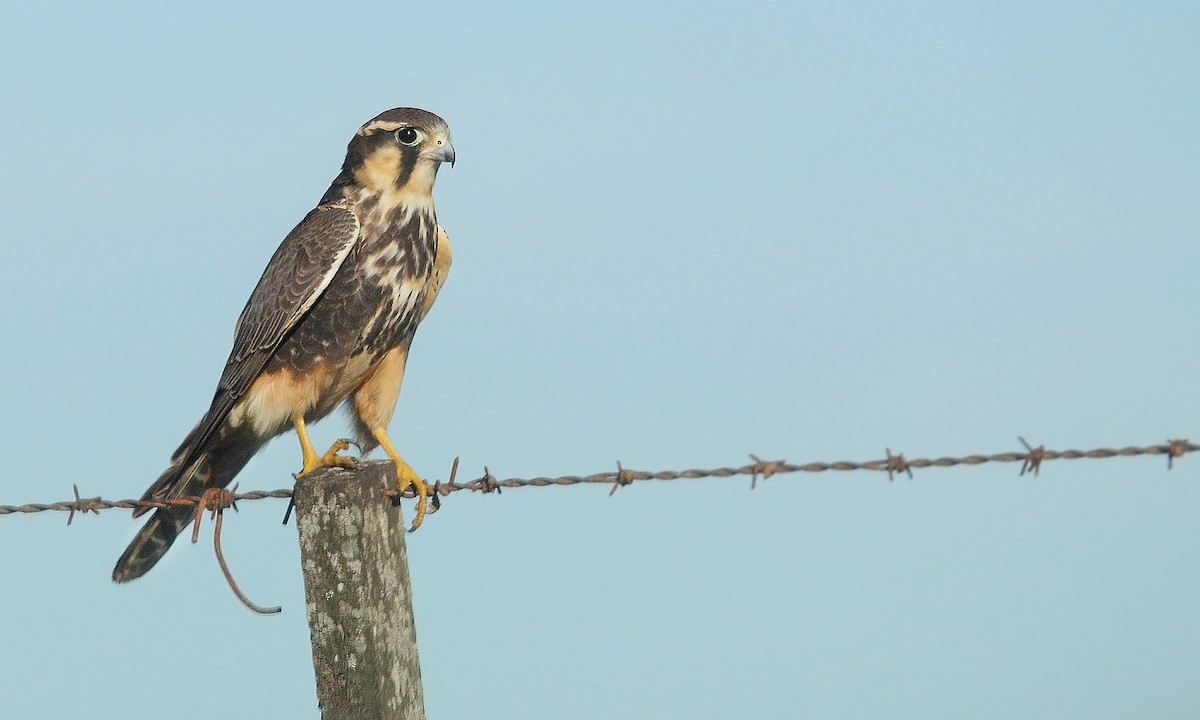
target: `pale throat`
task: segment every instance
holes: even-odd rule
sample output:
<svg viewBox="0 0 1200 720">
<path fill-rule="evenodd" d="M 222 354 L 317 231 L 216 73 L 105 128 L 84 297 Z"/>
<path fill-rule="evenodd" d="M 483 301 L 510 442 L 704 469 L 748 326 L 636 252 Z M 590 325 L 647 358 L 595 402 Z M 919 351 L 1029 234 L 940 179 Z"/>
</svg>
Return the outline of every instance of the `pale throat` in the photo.
<svg viewBox="0 0 1200 720">
<path fill-rule="evenodd" d="M 347 200 L 354 205 L 371 205 L 373 211 L 391 215 L 393 210 L 401 208 L 404 216 L 423 215 L 434 216 L 432 189 L 440 163 L 420 159 L 403 186 L 396 185 L 401 159 L 399 151 L 393 148 L 387 148 L 372 154 L 354 175 L 359 187 L 347 193 Z"/>
</svg>

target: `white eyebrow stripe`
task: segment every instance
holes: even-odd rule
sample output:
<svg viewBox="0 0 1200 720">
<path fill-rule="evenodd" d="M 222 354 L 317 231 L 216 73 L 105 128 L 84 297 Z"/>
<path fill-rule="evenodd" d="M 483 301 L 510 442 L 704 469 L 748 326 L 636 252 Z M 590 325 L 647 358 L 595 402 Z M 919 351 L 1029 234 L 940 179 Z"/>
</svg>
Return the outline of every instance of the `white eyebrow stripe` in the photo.
<svg viewBox="0 0 1200 720">
<path fill-rule="evenodd" d="M 375 130 L 381 129 L 389 132 L 397 130 L 403 127 L 409 127 L 406 123 L 391 121 L 372 121 L 362 126 L 357 134 L 363 136 Z"/>
</svg>

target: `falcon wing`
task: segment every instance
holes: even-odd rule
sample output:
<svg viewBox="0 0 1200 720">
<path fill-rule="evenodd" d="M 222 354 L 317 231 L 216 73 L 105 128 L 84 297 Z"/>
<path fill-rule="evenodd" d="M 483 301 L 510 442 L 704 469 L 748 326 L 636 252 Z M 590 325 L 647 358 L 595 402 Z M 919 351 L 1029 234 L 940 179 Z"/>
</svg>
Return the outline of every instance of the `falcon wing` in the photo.
<svg viewBox="0 0 1200 720">
<path fill-rule="evenodd" d="M 186 464 L 200 451 L 250 386 L 287 335 L 323 293 L 360 237 L 358 218 L 346 208 L 334 206 L 319 206 L 308 214 L 285 238 L 269 262 L 240 316 L 235 331 L 234 343 L 209 411 L 178 449 L 172 459 L 173 464 Z"/>
</svg>

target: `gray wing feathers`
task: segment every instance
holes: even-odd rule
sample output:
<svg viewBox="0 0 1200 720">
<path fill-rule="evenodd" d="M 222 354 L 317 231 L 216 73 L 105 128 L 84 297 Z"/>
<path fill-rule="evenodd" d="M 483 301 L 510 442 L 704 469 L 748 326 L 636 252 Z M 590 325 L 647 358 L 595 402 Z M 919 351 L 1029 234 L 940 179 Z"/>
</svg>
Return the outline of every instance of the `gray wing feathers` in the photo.
<svg viewBox="0 0 1200 720">
<path fill-rule="evenodd" d="M 360 235 L 358 218 L 347 209 L 335 206 L 320 206 L 312 211 L 288 234 L 271 259 L 241 314 L 235 330 L 234 344 L 209 411 L 175 453 L 173 463 L 185 465 L 200 453 L 204 444 L 222 423 L 233 407 L 254 381 L 279 345 L 321 295 L 356 244 Z"/>
<path fill-rule="evenodd" d="M 285 239 L 269 263 L 237 322 L 233 347 L 221 385 L 223 389 L 245 390 L 261 368 L 250 362 L 251 373 L 246 373 L 241 367 L 256 354 L 273 351 L 304 314 L 309 310 L 326 288 L 359 238 L 359 224 L 355 215 L 347 209 L 332 207 L 319 207 L 311 212 Z"/>
</svg>

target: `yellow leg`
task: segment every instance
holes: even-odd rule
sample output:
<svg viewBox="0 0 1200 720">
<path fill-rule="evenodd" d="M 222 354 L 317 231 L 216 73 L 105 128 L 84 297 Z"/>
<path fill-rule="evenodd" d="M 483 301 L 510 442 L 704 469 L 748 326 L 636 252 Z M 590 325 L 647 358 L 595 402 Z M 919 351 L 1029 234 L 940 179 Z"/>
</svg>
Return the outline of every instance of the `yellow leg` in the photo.
<svg viewBox="0 0 1200 720">
<path fill-rule="evenodd" d="M 301 446 L 303 458 L 303 469 L 293 476 L 298 479 L 321 467 L 330 466 L 353 468 L 357 466 L 357 462 L 354 458 L 338 455 L 339 452 L 347 450 L 351 444 L 345 439 L 338 439 L 323 456 L 318 456 L 313 448 L 308 436 L 303 416 L 295 416 L 293 421 Z"/>
<path fill-rule="evenodd" d="M 383 429 L 370 428 L 372 433 L 380 446 L 395 464 L 398 482 L 398 492 L 403 493 L 410 485 L 416 490 L 417 500 L 413 522 L 410 528 L 410 532 L 416 530 L 421 524 L 426 513 L 428 502 L 428 486 L 399 454 L 391 443 Z"/>
</svg>

